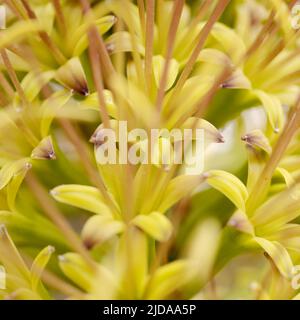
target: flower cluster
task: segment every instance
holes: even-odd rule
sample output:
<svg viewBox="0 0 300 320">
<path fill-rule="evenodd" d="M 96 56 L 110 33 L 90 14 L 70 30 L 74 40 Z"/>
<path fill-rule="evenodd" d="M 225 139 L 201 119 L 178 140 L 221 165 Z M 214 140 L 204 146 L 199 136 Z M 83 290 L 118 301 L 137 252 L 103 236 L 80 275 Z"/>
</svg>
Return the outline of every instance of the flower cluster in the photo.
<svg viewBox="0 0 300 320">
<path fill-rule="evenodd" d="M 300 88 L 299 31 L 294 26 L 296 1 L 270 0 L 205 0 L 201 1 L 167 0 L 102 0 L 23 0 L 17 1 L 3 0 L 6 28 L 0 30 L 0 264 L 6 272 L 5 288 L 0 288 L 1 299 L 213 299 L 218 298 L 285 299 L 300 298 L 293 281 L 295 268 L 300 262 Z M 166 130 L 191 131 L 191 138 L 179 155 L 186 161 L 165 163 L 166 144 L 173 153 L 180 138 L 163 136 Z M 134 150 L 136 159 L 150 147 L 147 134 L 154 129 L 161 133 L 157 138 L 156 162 L 144 161 L 134 163 L 121 161 L 123 153 Z M 116 162 L 104 162 L 103 145 L 108 143 L 104 134 L 107 129 L 115 133 L 113 142 Z M 205 159 L 197 173 L 188 174 L 189 157 Z M 128 138 L 119 129 L 124 122 L 129 133 L 140 128 L 146 135 Z M 200 154 L 195 153 L 199 128 L 204 134 L 204 144 Z"/>
</svg>

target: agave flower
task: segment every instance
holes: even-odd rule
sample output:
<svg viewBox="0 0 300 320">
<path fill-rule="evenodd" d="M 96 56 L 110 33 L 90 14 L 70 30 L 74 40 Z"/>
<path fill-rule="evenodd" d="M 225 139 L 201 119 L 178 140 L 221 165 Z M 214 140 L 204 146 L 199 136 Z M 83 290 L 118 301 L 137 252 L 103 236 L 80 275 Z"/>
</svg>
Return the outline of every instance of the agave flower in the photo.
<svg viewBox="0 0 300 320">
<path fill-rule="evenodd" d="M 5 292 L 1 292 L 1 296 L 11 299 L 49 299 L 49 295 L 41 283 L 40 278 L 42 272 L 49 260 L 55 248 L 49 246 L 40 252 L 34 261 L 30 270 L 27 266 L 15 247 L 4 226 L 1 224 L 1 255 L 6 257 L 4 263 L 8 276 L 6 280 L 6 284 L 11 296 L 8 296 Z"/>
<path fill-rule="evenodd" d="M 232 1 L 203 1 L 193 9 L 182 0 L 168 1 L 93 1 L 82 0 L 24 1 L 16 2 L 7 0 L 8 28 L 0 33 L 1 64 L 0 83 L 1 122 L 0 127 L 0 220 L 9 229 L 1 228 L 0 259 L 8 274 L 8 286 L 1 295 L 5 298 L 46 299 L 56 297 L 56 291 L 68 298 L 91 299 L 136 299 L 193 298 L 236 254 L 266 251 L 276 286 L 261 285 L 258 298 L 291 298 L 297 294 L 288 287 L 293 265 L 297 263 L 299 250 L 297 218 L 299 214 L 298 179 L 298 160 L 299 88 L 298 35 L 288 22 L 294 1 L 288 4 L 280 0 L 258 2 L 250 0 L 239 4 Z M 153 129 L 203 129 L 205 136 L 204 159 L 215 159 L 194 175 L 189 175 L 175 163 L 163 165 L 164 151 L 158 147 L 158 162 L 154 164 L 102 163 L 101 146 L 105 129 L 113 129 L 118 139 L 114 142 L 118 153 L 122 153 L 118 129 L 123 120 L 128 123 L 127 131 L 141 127 L 146 131 Z M 224 165 L 215 151 L 225 140 L 217 127 L 240 124 L 243 130 L 250 122 L 243 110 L 258 106 L 265 110 L 267 123 L 243 135 L 242 140 L 246 143 L 248 159 L 240 152 L 233 157 L 223 157 L 224 162 L 234 161 L 232 172 L 223 171 Z M 204 198 L 210 187 L 216 190 L 206 204 L 197 202 L 194 212 L 190 213 L 190 198 L 196 193 Z M 248 166 L 247 186 L 243 181 L 243 177 L 234 167 L 237 163 Z M 218 192 L 226 196 L 232 203 L 225 217 L 220 217 L 226 200 Z M 243 144 L 231 135 L 235 150 Z M 150 143 L 147 136 L 139 145 L 141 150 Z M 237 20 L 233 19 L 232 9 L 237 11 Z M 165 143 L 164 137 L 160 137 L 159 144 Z M 48 270 L 44 270 L 53 254 Z M 174 140 L 170 149 L 176 149 Z"/>
</svg>

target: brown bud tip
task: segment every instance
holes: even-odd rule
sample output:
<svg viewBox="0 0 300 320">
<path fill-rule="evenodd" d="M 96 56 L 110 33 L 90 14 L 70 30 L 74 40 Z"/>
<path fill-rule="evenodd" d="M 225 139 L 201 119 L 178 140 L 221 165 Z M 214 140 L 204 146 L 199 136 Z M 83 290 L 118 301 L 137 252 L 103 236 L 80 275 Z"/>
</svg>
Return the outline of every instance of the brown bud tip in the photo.
<svg viewBox="0 0 300 320">
<path fill-rule="evenodd" d="M 89 250 L 92 249 L 95 245 L 95 243 L 92 239 L 88 238 L 86 239 L 84 239 L 83 244 L 84 242 L 84 246 Z"/>
<path fill-rule="evenodd" d="M 50 136 L 49 136 L 45 138 L 44 138 L 34 150 L 32 151 L 31 158 L 35 159 L 46 160 L 54 160 L 57 158 L 56 157 L 53 146 L 52 140 Z"/>
<path fill-rule="evenodd" d="M 220 86 L 220 88 L 226 88 L 224 89 L 229 88 L 232 86 L 230 84 L 225 82 L 226 83 L 222 83 Z"/>
<path fill-rule="evenodd" d="M 48 246 L 47 249 L 48 252 L 46 253 L 51 254 L 55 252 L 55 248 L 52 246 Z"/>
<path fill-rule="evenodd" d="M 208 176 L 210 176 L 208 172 L 204 172 L 202 175 L 203 178 L 206 179 L 210 177 Z"/>
<path fill-rule="evenodd" d="M 99 146 L 103 144 L 105 141 L 105 136 L 104 136 L 102 131 L 101 129 L 97 129 L 93 134 L 90 139 L 89 142 L 93 143 L 95 146 Z"/>
<path fill-rule="evenodd" d="M 6 226 L 3 224 L 1 224 L 0 227 L 0 236 L 4 236 L 7 232 Z"/>
<path fill-rule="evenodd" d="M 77 93 L 84 96 L 88 96 L 89 95 L 89 91 L 87 87 L 87 85 L 86 87 L 84 83 L 82 87 L 75 88 L 77 87 L 74 88 L 74 89 Z"/>
<path fill-rule="evenodd" d="M 220 134 L 217 138 L 217 143 L 225 143 L 225 138 Z"/>
<path fill-rule="evenodd" d="M 241 137 L 241 140 L 247 142 L 249 137 L 247 136 L 249 135 L 245 135 Z"/>
<path fill-rule="evenodd" d="M 108 52 L 108 53 L 112 53 L 114 51 L 115 47 L 114 43 L 108 43 L 106 44 L 106 48 Z"/>
</svg>

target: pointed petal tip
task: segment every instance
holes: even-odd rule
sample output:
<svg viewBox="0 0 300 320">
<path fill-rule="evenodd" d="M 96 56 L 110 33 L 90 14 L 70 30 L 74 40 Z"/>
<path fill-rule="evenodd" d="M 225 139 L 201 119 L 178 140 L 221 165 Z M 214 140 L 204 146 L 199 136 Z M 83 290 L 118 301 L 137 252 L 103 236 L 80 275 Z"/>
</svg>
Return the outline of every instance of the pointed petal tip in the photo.
<svg viewBox="0 0 300 320">
<path fill-rule="evenodd" d="M 5 224 L 1 224 L 0 227 L 0 236 L 1 238 L 5 238 L 7 235 L 7 229 Z"/>
<path fill-rule="evenodd" d="M 58 258 L 59 262 L 66 262 L 67 260 L 67 258 L 63 255 L 58 255 Z"/>
<path fill-rule="evenodd" d="M 242 141 L 247 141 L 248 137 L 247 135 L 243 135 L 241 138 Z"/>
<path fill-rule="evenodd" d="M 90 250 L 91 249 L 95 246 L 95 241 L 94 241 L 90 238 L 85 238 L 87 239 L 83 239 L 83 243 L 86 248 L 86 249 Z"/>
<path fill-rule="evenodd" d="M 49 191 L 50 195 L 54 197 L 58 195 L 58 193 L 55 187 L 54 189 L 52 189 Z"/>
<path fill-rule="evenodd" d="M 222 134 L 218 134 L 220 135 L 217 137 L 217 143 L 225 143 L 225 139 L 223 135 Z"/>
<path fill-rule="evenodd" d="M 47 156 L 48 159 L 52 160 L 56 160 L 56 155 L 54 151 L 50 151 Z"/>
<path fill-rule="evenodd" d="M 219 85 L 219 87 L 223 89 L 230 88 L 230 85 L 227 83 L 225 82 Z"/>
<path fill-rule="evenodd" d="M 88 86 L 84 86 L 77 91 L 80 95 L 87 97 L 89 95 L 89 91 L 87 87 Z"/>
<path fill-rule="evenodd" d="M 202 175 L 203 178 L 206 179 L 210 177 L 210 174 L 208 172 L 204 172 Z"/>
<path fill-rule="evenodd" d="M 106 48 L 109 54 L 110 52 L 110 54 L 115 50 L 115 46 L 116 47 L 114 43 L 110 42 L 112 43 L 108 43 L 106 44 Z"/>
<path fill-rule="evenodd" d="M 32 164 L 30 162 L 26 162 L 25 166 L 26 170 L 30 170 L 32 168 Z"/>
<path fill-rule="evenodd" d="M 47 253 L 50 254 L 51 254 L 55 252 L 55 247 L 54 247 L 50 245 L 50 246 L 47 247 Z"/>
<path fill-rule="evenodd" d="M 112 23 L 116 23 L 118 21 L 118 17 L 113 15 L 112 17 L 111 15 L 111 21 Z"/>
</svg>

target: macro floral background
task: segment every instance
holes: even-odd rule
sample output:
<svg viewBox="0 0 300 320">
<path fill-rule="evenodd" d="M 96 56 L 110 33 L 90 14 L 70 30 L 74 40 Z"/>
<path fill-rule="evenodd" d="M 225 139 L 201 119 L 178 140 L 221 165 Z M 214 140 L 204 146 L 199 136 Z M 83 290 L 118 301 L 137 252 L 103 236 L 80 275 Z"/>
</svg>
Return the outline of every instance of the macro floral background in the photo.
<svg viewBox="0 0 300 320">
<path fill-rule="evenodd" d="M 298 299 L 297 267 L 300 263 L 300 134 L 300 43 L 299 39 L 297 1 L 269 0 L 206 0 L 200 1 L 168 0 L 100 0 L 4 0 L 0 3 L 6 10 L 6 27 L 0 31 L 0 263 L 6 270 L 6 286 L 0 290 L 0 297 L 4 299 Z M 103 128 L 116 129 L 119 121 L 127 121 L 129 128 L 203 129 L 205 133 L 204 170 L 195 175 L 184 174 L 184 168 L 175 164 L 99 164 L 99 147 Z"/>
</svg>

